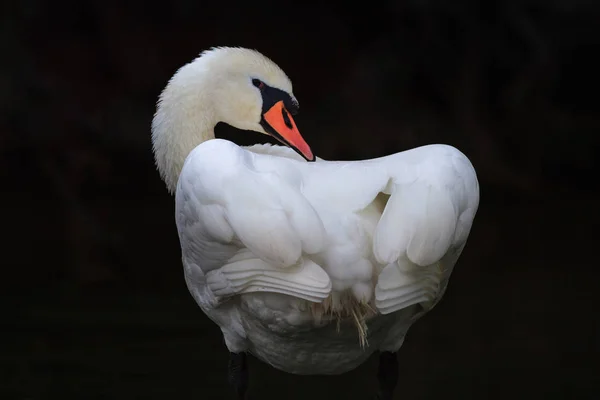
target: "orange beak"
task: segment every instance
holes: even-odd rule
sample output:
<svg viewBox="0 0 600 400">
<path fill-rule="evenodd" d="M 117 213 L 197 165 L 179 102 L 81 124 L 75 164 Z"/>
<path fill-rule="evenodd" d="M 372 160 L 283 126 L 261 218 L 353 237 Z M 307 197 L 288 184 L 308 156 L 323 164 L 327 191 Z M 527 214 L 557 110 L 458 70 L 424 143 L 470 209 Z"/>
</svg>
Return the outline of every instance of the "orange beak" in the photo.
<svg viewBox="0 0 600 400">
<path fill-rule="evenodd" d="M 302 156 L 308 161 L 314 161 L 315 158 L 309 146 L 301 135 L 291 115 L 284 106 L 283 101 L 277 101 L 267 112 L 263 114 L 263 118 L 272 130 L 271 135 L 300 154 Z"/>
</svg>

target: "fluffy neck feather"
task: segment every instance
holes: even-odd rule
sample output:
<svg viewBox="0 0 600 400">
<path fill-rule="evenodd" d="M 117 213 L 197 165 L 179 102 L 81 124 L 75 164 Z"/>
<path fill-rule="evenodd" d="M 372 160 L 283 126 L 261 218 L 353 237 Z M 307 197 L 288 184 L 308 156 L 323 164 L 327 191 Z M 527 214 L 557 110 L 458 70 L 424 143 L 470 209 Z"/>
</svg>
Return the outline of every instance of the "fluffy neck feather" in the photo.
<svg viewBox="0 0 600 400">
<path fill-rule="evenodd" d="M 152 138 L 156 164 L 162 178 L 165 182 L 170 193 L 174 193 L 180 173 L 187 155 L 197 146 L 203 142 L 214 138 L 214 129 L 217 119 L 211 98 L 212 88 L 211 80 L 207 70 L 198 65 L 191 63 L 178 70 L 160 96 L 157 109 L 152 124 Z"/>
</svg>

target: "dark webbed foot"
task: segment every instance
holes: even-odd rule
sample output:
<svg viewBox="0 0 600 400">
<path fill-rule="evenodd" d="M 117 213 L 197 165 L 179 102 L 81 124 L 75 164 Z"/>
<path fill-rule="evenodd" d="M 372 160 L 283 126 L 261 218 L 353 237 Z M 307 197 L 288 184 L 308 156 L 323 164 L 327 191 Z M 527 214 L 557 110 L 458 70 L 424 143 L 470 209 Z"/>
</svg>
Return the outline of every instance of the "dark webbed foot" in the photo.
<svg viewBox="0 0 600 400">
<path fill-rule="evenodd" d="M 228 365 L 228 378 L 229 384 L 233 387 L 237 394 L 239 400 L 245 399 L 245 395 L 248 387 L 248 379 L 247 358 L 246 353 L 230 353 L 230 357 Z"/>
<path fill-rule="evenodd" d="M 388 352 L 381 352 L 379 360 L 379 367 L 377 375 L 379 386 L 379 390 L 377 396 L 378 400 L 393 400 L 393 393 L 398 381 L 399 368 L 396 353 Z"/>
</svg>

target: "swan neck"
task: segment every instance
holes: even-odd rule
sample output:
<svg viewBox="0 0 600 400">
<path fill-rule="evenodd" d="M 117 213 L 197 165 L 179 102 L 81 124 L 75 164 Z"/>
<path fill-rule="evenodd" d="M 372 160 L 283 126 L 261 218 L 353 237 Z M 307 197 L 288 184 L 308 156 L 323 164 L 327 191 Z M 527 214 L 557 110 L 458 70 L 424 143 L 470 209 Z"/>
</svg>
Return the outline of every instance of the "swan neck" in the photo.
<svg viewBox="0 0 600 400">
<path fill-rule="evenodd" d="M 162 178 L 165 182 L 170 193 L 175 193 L 177 182 L 185 161 L 190 152 L 201 143 L 215 138 L 214 129 L 217 123 L 211 102 L 208 87 L 200 85 L 192 85 L 172 80 L 162 94 L 152 124 L 152 138 L 156 164 Z"/>
</svg>

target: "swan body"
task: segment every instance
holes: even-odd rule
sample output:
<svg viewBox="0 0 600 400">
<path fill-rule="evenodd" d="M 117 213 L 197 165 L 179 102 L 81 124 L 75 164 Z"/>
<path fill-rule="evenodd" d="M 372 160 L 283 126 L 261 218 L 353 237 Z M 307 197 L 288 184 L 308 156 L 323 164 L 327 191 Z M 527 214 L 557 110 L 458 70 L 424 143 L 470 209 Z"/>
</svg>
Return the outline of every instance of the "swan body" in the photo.
<svg viewBox="0 0 600 400">
<path fill-rule="evenodd" d="M 296 374 L 339 374 L 357 367 L 375 351 L 394 353 L 399 349 L 410 326 L 436 304 L 443 295 L 453 269 L 467 240 L 479 203 L 479 188 L 475 170 L 466 156 L 449 145 L 429 145 L 370 160 L 358 161 L 328 161 L 316 158 L 301 137 L 291 116 L 298 107 L 289 78 L 271 61 L 253 49 L 219 48 L 208 51 L 176 73 L 162 93 L 153 123 L 153 145 L 158 168 L 170 191 L 175 192 L 176 216 L 186 282 L 190 293 L 206 315 L 220 327 L 230 353 L 248 352 L 279 369 Z M 287 146 L 256 145 L 242 148 L 229 141 L 214 138 L 213 126 L 220 121 L 277 137 Z"/>
</svg>

